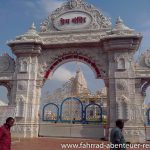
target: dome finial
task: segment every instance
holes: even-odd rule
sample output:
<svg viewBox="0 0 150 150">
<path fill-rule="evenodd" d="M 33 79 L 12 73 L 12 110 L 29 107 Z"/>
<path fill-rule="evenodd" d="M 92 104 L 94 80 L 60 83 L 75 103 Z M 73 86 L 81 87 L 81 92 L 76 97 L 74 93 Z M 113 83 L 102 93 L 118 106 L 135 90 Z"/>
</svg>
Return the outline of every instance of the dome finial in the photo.
<svg viewBox="0 0 150 150">
<path fill-rule="evenodd" d="M 121 23 L 123 23 L 123 21 L 120 16 L 119 16 L 116 21 L 116 24 Z"/>
<path fill-rule="evenodd" d="M 24 34 L 16 37 L 17 40 L 32 40 L 30 39 L 34 40 L 32 39 L 36 40 L 34 39 L 38 40 L 39 39 L 40 41 L 40 37 L 37 32 L 36 29 L 34 22 L 33 22 L 31 26 L 29 27 L 28 31 Z"/>
<path fill-rule="evenodd" d="M 36 33 L 36 28 L 34 23 L 34 21 L 28 31 L 28 33 Z"/>
<path fill-rule="evenodd" d="M 36 30 L 35 23 L 33 22 L 30 28 L 30 29 L 35 30 Z"/>
</svg>

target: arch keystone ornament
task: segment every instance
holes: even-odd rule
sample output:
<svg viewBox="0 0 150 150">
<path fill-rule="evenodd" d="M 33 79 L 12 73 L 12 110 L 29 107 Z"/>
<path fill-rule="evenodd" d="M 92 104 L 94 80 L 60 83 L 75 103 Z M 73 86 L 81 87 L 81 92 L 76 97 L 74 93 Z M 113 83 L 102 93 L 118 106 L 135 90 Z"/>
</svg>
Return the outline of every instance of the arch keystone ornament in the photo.
<svg viewBox="0 0 150 150">
<path fill-rule="evenodd" d="M 72 61 L 79 61 L 88 65 L 94 72 L 97 79 L 103 79 L 108 89 L 108 101 L 107 105 L 108 109 L 108 125 L 111 130 L 115 125 L 115 121 L 118 117 L 117 112 L 117 107 L 118 100 L 122 101 L 120 108 L 129 112 L 124 113 L 119 109 L 120 116 L 125 118 L 125 114 L 129 114 L 125 119 L 125 125 L 126 137 L 129 141 L 138 142 L 145 142 L 145 132 L 143 120 L 142 106 L 144 99 L 144 95 L 139 89 L 140 86 L 143 92 L 150 81 L 150 77 L 149 58 L 142 56 L 141 63 L 134 65 L 133 55 L 138 49 L 142 39 L 142 35 L 134 30 L 126 26 L 121 18 L 118 18 L 114 27 L 112 25 L 109 18 L 105 17 L 102 13 L 92 5 L 87 3 L 83 0 L 69 0 L 49 15 L 42 23 L 40 27 L 40 32 L 36 31 L 34 23 L 25 34 L 19 36 L 14 40 L 12 40 L 7 43 L 16 57 L 15 64 L 11 58 L 6 61 L 5 56 L 0 57 L 0 69 L 0 84 L 8 85 L 9 89 L 9 105 L 16 105 L 17 100 L 22 94 L 23 100 L 17 104 L 18 113 L 21 119 L 16 120 L 20 129 L 20 134 L 17 136 L 26 137 L 38 137 L 40 100 L 41 94 L 41 90 L 47 78 L 53 75 L 53 72 L 60 66 L 65 63 Z M 118 66 L 122 66 L 124 67 L 116 69 L 120 59 L 123 59 Z M 135 134 L 137 131 L 138 126 L 138 134 Z M 116 62 L 116 58 L 120 58 Z M 130 110 L 130 108 L 134 108 L 134 110 Z M 20 111 L 24 108 L 24 112 Z M 8 61 L 10 65 L 8 66 Z"/>
</svg>

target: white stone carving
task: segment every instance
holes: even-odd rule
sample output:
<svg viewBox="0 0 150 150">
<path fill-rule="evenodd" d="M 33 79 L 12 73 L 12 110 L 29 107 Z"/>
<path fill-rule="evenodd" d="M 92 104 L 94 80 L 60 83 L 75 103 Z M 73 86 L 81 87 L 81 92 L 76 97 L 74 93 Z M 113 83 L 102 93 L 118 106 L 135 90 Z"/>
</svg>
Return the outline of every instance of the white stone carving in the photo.
<svg viewBox="0 0 150 150">
<path fill-rule="evenodd" d="M 96 78 L 102 78 L 107 83 L 109 100 L 109 109 L 111 113 L 109 115 L 110 126 L 114 128 L 115 121 L 118 117 L 127 120 L 127 124 L 133 125 L 134 130 L 136 130 L 136 123 L 141 125 L 143 123 L 141 107 L 140 107 L 143 97 L 140 95 L 137 101 L 136 97 L 136 86 L 134 82 L 136 78 L 135 73 L 139 75 L 137 79 L 145 78 L 144 74 L 148 76 L 148 72 L 144 72 L 149 66 L 150 68 L 149 51 L 142 59 L 143 67 L 144 69 L 135 68 L 134 65 L 130 67 L 133 61 L 131 57 L 135 51 L 139 47 L 142 36 L 126 26 L 119 17 L 114 28 L 112 29 L 110 20 L 105 17 L 93 6 L 86 3 L 82 0 L 70 0 L 65 3 L 59 8 L 54 11 L 41 25 L 41 32 L 37 32 L 34 23 L 26 34 L 17 37 L 15 41 L 11 41 L 7 44 L 12 48 L 13 53 L 17 55 L 15 72 L 9 76 L 7 75 L 1 77 L 6 83 L 6 79 L 13 82 L 12 89 L 12 94 L 10 91 L 10 99 L 15 102 L 16 101 L 18 112 L 18 116 L 24 116 L 23 111 L 24 109 L 25 116 L 23 123 L 25 125 L 20 125 L 20 130 L 31 137 L 33 133 L 37 136 L 38 131 L 33 126 L 32 122 L 37 122 L 36 118 L 39 110 L 40 91 L 47 77 L 45 77 L 50 71 L 50 76 L 61 65 L 70 61 L 79 61 L 84 63 L 94 70 Z M 74 24 L 63 26 L 58 25 L 61 18 L 70 20 L 79 15 L 81 15 L 81 19 L 75 27 Z M 0 70 L 4 71 L 9 70 L 7 67 L 7 62 L 4 61 L 4 65 L 0 65 Z M 132 134 L 136 135 L 139 139 L 139 132 L 133 132 Z M 116 115 L 116 106 L 117 105 L 118 111 Z M 19 97 L 22 93 L 25 97 Z M 23 108 L 26 103 L 26 109 Z M 129 82 L 131 78 L 133 81 Z M 84 20 L 85 16 L 87 20 Z"/>
<path fill-rule="evenodd" d="M 28 65 L 26 61 L 22 61 L 20 67 L 20 72 L 27 72 L 27 71 L 28 67 L 27 69 Z"/>
<path fill-rule="evenodd" d="M 24 136 L 25 131 L 26 133 L 28 132 L 35 133 L 33 132 L 38 132 L 38 127 L 39 129 L 38 125 L 36 126 L 33 124 L 32 126 L 28 124 L 24 125 L 20 124 L 18 124 L 12 128 L 12 131 L 17 133 L 22 135 L 21 136 L 21 137 L 25 137 Z"/>
<path fill-rule="evenodd" d="M 38 80 L 36 83 L 36 84 L 37 87 L 41 87 L 42 88 L 45 82 L 45 80 Z M 38 93 L 39 93 L 39 92 L 38 91 Z"/>
<path fill-rule="evenodd" d="M 142 113 L 142 106 L 137 106 L 131 105 L 130 107 L 129 114 L 129 118 L 130 122 L 134 123 L 132 122 L 136 123 L 134 122 L 139 123 L 143 123 L 144 117 L 143 119 L 144 115 Z"/>
<path fill-rule="evenodd" d="M 20 97 L 17 97 L 16 102 L 16 117 L 25 117 L 25 100 L 24 96 L 21 95 Z"/>
<path fill-rule="evenodd" d="M 70 0 L 69 5 L 71 9 L 78 7 L 79 7 L 78 4 L 79 6 L 79 1 L 75 0 Z"/>
<path fill-rule="evenodd" d="M 24 41 L 29 40 L 40 40 L 40 37 L 36 31 L 36 26 L 35 28 L 34 22 L 30 28 L 29 28 L 28 32 L 23 35 L 19 36 L 16 37 L 16 40 L 26 40 Z"/>
<path fill-rule="evenodd" d="M 126 68 L 126 61 L 128 57 L 123 55 L 119 53 L 119 55 L 118 53 L 115 57 L 116 65 L 116 69 L 119 70 L 125 70 Z"/>
<path fill-rule="evenodd" d="M 145 134 L 144 131 L 145 133 L 144 128 L 141 128 L 133 129 L 133 127 L 129 128 L 128 126 L 127 128 L 125 128 L 124 132 L 123 130 L 125 137 L 125 138 L 129 139 L 130 137 L 134 138 L 138 136 L 142 137 L 146 135 Z M 133 140 L 132 140 L 133 142 L 135 141 Z M 140 142 L 140 141 L 139 140 L 139 142 Z"/>
<path fill-rule="evenodd" d="M 99 32 L 99 34 L 97 30 L 97 33 L 92 33 L 88 31 L 86 32 L 88 33 L 72 33 L 68 35 L 67 33 L 65 34 L 61 34 L 61 33 L 58 35 L 52 35 L 52 34 L 47 37 L 45 36 L 42 37 L 42 40 L 44 44 L 55 44 L 64 43 L 62 44 L 69 43 L 79 43 L 83 42 L 87 43 L 92 42 L 99 42 L 102 38 L 102 37 L 106 36 L 106 32 Z"/>
<path fill-rule="evenodd" d="M 1 74 L 3 72 L 7 73 L 5 72 L 14 72 L 15 68 L 15 63 L 14 59 L 10 57 L 7 53 L 5 53 L 1 56 L 0 57 L 0 70 Z"/>
<path fill-rule="evenodd" d="M 99 59 L 97 58 L 100 53 L 97 49 L 93 49 L 97 53 L 93 54 L 91 50 L 91 49 L 80 48 L 74 49 L 70 48 L 72 49 L 63 49 L 59 50 L 59 48 L 55 53 L 51 53 L 53 52 L 49 50 L 45 50 L 45 54 L 42 54 L 39 59 L 39 65 L 38 77 L 43 78 L 46 73 L 53 64 L 53 63 L 58 62 L 59 62 L 51 71 L 52 74 L 57 68 L 58 67 L 63 63 L 71 61 L 80 61 L 88 65 L 89 65 L 94 72 L 96 77 L 97 75 L 95 69 L 91 64 L 90 62 L 88 64 L 88 60 L 89 61 L 94 62 L 100 72 L 101 76 L 106 77 L 107 75 L 107 71 L 106 67 L 107 65 L 105 57 L 105 54 L 103 59 Z M 71 56 L 76 54 L 78 57 L 76 58 Z M 71 57 L 65 60 L 64 57 L 66 56 Z M 85 59 L 83 58 L 82 60 L 81 56 L 84 57 L 85 57 Z M 87 61 L 84 60 L 87 59 Z M 62 61 L 63 60 L 65 61 Z"/>
<path fill-rule="evenodd" d="M 18 67 L 19 67 L 18 71 L 21 73 L 27 73 L 28 71 L 29 64 L 30 62 L 30 58 L 28 57 L 29 58 L 24 57 L 20 57 L 18 61 Z"/>
<path fill-rule="evenodd" d="M 109 19 L 103 16 L 103 14 L 97 10 L 94 6 L 88 4 L 81 0 L 73 0 L 75 1 L 70 0 L 64 4 L 59 8 L 54 11 L 41 25 L 41 32 L 47 32 L 56 31 L 56 28 L 54 28 L 53 23 L 54 23 L 54 21 L 56 26 L 56 21 L 59 17 L 67 12 L 68 13 L 69 11 L 80 12 L 78 11 L 85 13 L 90 14 L 92 18 L 91 20 L 92 20 L 89 26 L 88 26 L 84 29 L 100 29 L 111 28 L 111 23 Z M 77 16 L 79 15 L 75 16 L 73 17 L 79 17 Z M 77 29 L 79 29 L 78 27 Z M 58 28 L 57 29 L 58 31 Z"/>
<path fill-rule="evenodd" d="M 122 94 L 128 95 L 128 90 L 127 81 L 122 79 L 118 80 L 116 84 L 117 90 L 118 91 L 122 93 L 120 94 Z"/>
<path fill-rule="evenodd" d="M 18 91 L 22 91 L 27 90 L 27 81 L 18 81 L 18 86 L 17 87 Z"/>
<path fill-rule="evenodd" d="M 125 70 L 126 66 L 125 68 L 125 60 L 122 58 L 118 60 L 117 69 L 120 70 Z"/>
<path fill-rule="evenodd" d="M 117 108 L 117 113 L 118 119 L 122 119 L 126 121 L 129 119 L 128 111 L 130 110 L 128 110 L 129 108 L 128 104 L 129 106 L 129 100 L 126 96 L 122 95 L 121 94 L 121 98 L 120 96 L 117 100 L 117 106 L 116 104 Z"/>
<path fill-rule="evenodd" d="M 124 24 L 122 19 L 119 17 L 118 17 L 114 28 L 112 30 L 112 34 L 126 35 L 127 34 L 133 34 L 136 32 L 132 29 L 131 29 Z"/>
<path fill-rule="evenodd" d="M 39 68 L 38 77 L 41 77 L 39 78 L 44 77 L 45 74 L 48 69 L 48 64 L 44 63 L 45 64 L 40 64 Z"/>
<path fill-rule="evenodd" d="M 26 33 L 22 35 L 16 37 L 16 39 L 14 40 L 7 41 L 7 43 L 10 47 L 14 42 L 20 44 L 18 43 L 22 43 L 26 44 L 27 42 L 32 43 L 32 42 L 40 44 L 42 43 L 42 41 L 39 35 L 36 30 L 36 28 L 34 24 L 34 22 L 32 25 Z"/>
<path fill-rule="evenodd" d="M 0 72 L 7 71 L 9 67 L 9 60 L 4 57 L 0 57 Z"/>
<path fill-rule="evenodd" d="M 150 47 L 148 50 L 147 48 L 147 52 L 146 50 L 142 55 L 141 53 L 139 65 L 143 66 L 141 67 L 146 67 L 144 66 L 149 67 L 150 67 Z"/>
</svg>

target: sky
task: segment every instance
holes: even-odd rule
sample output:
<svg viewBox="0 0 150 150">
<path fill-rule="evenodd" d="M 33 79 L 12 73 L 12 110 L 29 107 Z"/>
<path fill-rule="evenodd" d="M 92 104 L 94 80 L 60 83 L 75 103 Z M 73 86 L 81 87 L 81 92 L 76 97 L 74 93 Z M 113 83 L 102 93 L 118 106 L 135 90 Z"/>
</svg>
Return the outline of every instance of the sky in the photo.
<svg viewBox="0 0 150 150">
<path fill-rule="evenodd" d="M 38 31 L 41 24 L 47 17 L 50 13 L 61 5 L 66 0 L 0 0 L 0 54 L 7 52 L 10 56 L 14 57 L 10 49 L 7 45 L 6 42 L 13 39 L 17 36 L 25 33 L 34 21 Z M 119 16 L 123 19 L 125 24 L 129 27 L 136 30 L 138 32 L 142 33 L 143 39 L 141 45 L 139 49 L 134 58 L 138 59 L 141 53 L 142 53 L 150 47 L 150 10 L 149 8 L 150 4 L 150 0 L 111 0 L 86 0 L 86 2 L 93 5 L 102 12 L 105 16 L 110 17 L 114 27 L 116 18 Z M 47 81 L 44 87 L 42 92 L 51 89 L 52 92 L 55 89 L 60 87 L 70 77 L 75 74 L 75 69 L 77 65 L 77 62 L 70 62 L 70 63 L 63 65 L 56 70 L 51 81 Z M 92 91 L 96 91 L 98 89 L 102 88 L 103 83 L 99 80 L 96 80 L 92 71 L 89 67 L 83 64 L 78 63 L 81 67 L 86 78 L 89 82 L 87 83 Z M 0 99 L 5 97 L 3 94 L 3 88 L 0 92 Z M 63 72 L 64 76 L 60 76 L 58 75 Z"/>
</svg>

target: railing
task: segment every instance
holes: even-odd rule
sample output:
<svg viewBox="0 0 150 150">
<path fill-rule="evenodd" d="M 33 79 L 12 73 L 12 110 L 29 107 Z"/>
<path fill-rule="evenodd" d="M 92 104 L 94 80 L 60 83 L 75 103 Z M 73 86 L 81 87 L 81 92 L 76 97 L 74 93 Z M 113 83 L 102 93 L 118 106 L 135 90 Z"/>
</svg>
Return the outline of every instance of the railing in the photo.
<svg viewBox="0 0 150 150">
<path fill-rule="evenodd" d="M 88 124 L 92 123 L 96 124 L 97 123 L 101 123 L 103 122 L 102 115 L 102 107 L 98 104 L 93 103 L 91 104 L 86 104 L 82 102 L 79 98 L 74 97 L 71 97 L 64 99 L 60 105 L 53 103 L 49 103 L 47 104 L 43 107 L 42 118 L 43 121 L 52 122 L 56 122 L 54 123 L 60 122 L 65 123 L 75 123 Z"/>
</svg>

